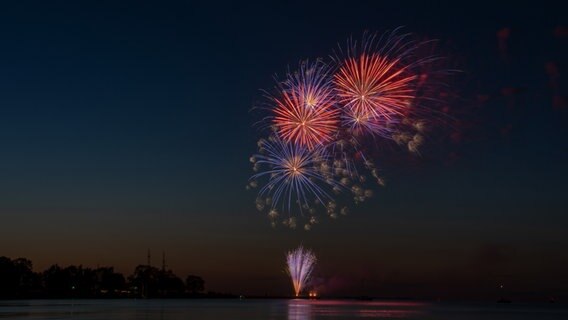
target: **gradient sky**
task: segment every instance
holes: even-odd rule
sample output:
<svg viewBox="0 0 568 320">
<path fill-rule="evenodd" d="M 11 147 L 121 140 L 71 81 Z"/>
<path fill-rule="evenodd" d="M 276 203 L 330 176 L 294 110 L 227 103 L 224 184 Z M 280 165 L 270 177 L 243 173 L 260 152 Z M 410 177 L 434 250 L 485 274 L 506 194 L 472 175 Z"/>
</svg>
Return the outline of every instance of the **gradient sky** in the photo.
<svg viewBox="0 0 568 320">
<path fill-rule="evenodd" d="M 284 252 L 301 243 L 314 249 L 319 259 L 317 276 L 322 292 L 333 294 L 370 294 L 392 296 L 492 298 L 497 295 L 496 286 L 502 282 L 515 295 L 536 299 L 568 295 L 568 187 L 568 111 L 566 86 L 568 26 L 565 14 L 568 8 L 539 1 L 532 5 L 460 4 L 433 7 L 419 1 L 388 2 L 365 1 L 259 4 L 200 4 L 133 1 L 15 2 L 0 4 L 0 256 L 31 258 L 37 272 L 52 264 L 112 265 L 129 275 L 137 264 L 145 263 L 147 248 L 152 251 L 154 264 L 160 264 L 162 250 L 166 252 L 168 266 L 181 277 L 191 273 L 203 275 L 209 290 L 251 294 L 288 294 L 291 289 L 283 272 Z M 261 97 L 260 90 L 273 87 L 272 77 L 306 58 L 326 57 L 337 44 L 366 30 L 379 32 L 399 26 L 429 38 L 439 39 L 442 52 L 461 72 L 448 82 L 461 96 L 450 103 L 460 122 L 452 139 L 430 140 L 420 158 L 393 147 L 382 168 L 387 184 L 368 202 L 335 221 L 325 219 L 310 232 L 272 227 L 254 207 L 255 194 L 244 189 L 252 170 L 248 158 L 255 150 L 258 134 L 250 109 Z"/>
</svg>

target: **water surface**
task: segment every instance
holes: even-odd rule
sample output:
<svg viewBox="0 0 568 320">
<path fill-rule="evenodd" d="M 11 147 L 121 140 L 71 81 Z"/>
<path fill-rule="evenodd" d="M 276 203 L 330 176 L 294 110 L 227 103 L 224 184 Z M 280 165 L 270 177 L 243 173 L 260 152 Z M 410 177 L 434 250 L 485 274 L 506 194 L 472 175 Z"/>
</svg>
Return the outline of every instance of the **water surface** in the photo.
<svg viewBox="0 0 568 320">
<path fill-rule="evenodd" d="M 460 304 L 393 301 L 310 300 L 203 300 L 34 300 L 0 301 L 0 319 L 40 319 L 119 320 L 136 319 L 159 320 L 204 319 L 263 319 L 276 320 L 363 319 L 421 319 L 435 320 L 458 319 L 482 319 L 486 320 L 499 319 L 511 320 L 532 319 L 554 320 L 559 319 L 568 319 L 568 306 L 553 304 L 522 304 L 518 303 L 506 304 L 489 303 L 485 304 Z"/>
</svg>

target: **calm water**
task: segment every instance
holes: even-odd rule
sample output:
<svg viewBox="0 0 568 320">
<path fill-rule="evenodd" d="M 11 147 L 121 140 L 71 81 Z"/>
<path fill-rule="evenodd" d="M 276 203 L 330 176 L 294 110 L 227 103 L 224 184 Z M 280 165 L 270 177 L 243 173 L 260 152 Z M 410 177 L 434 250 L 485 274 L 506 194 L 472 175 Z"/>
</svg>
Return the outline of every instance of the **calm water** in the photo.
<svg viewBox="0 0 568 320">
<path fill-rule="evenodd" d="M 539 305 L 517 304 L 457 304 L 381 301 L 360 302 L 356 301 L 324 300 L 311 301 L 307 300 L 74 300 L 35 300 L 31 301 L 0 301 L 0 319 L 81 319 L 85 320 L 114 319 L 118 320 L 133 319 L 159 320 L 164 319 L 268 319 L 305 320 L 328 319 L 420 319 L 434 320 L 455 319 L 568 319 L 568 307 L 564 305 L 548 304 Z"/>
</svg>

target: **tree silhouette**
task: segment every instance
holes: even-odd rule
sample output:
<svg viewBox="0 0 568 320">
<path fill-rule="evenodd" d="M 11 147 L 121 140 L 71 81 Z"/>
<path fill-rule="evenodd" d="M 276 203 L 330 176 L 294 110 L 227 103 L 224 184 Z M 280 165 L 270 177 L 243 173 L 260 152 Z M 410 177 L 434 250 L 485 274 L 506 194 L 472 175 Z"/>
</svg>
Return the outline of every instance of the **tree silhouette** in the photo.
<svg viewBox="0 0 568 320">
<path fill-rule="evenodd" d="M 205 289 L 205 283 L 203 279 L 201 277 L 193 275 L 189 275 L 186 279 L 186 286 L 189 293 L 194 294 L 200 293 L 204 291 Z"/>
<path fill-rule="evenodd" d="M 152 266 L 142 265 L 137 266 L 127 282 L 122 274 L 115 272 L 114 267 L 102 267 L 94 269 L 71 265 L 63 268 L 56 264 L 39 273 L 34 273 L 32 262 L 24 258 L 12 259 L 1 256 L 0 261 L 0 299 L 59 298 L 99 298 L 134 297 L 155 298 L 182 297 L 187 296 L 186 291 L 193 296 L 204 291 L 204 282 L 202 278 L 194 275 L 188 276 L 185 283 L 170 270 L 161 270 Z"/>
<path fill-rule="evenodd" d="M 114 267 L 102 267 L 94 270 L 95 275 L 97 280 L 97 286 L 96 288 L 99 293 L 104 294 L 111 296 L 117 295 L 120 291 L 126 289 L 126 282 L 124 277 L 122 274 L 114 272 Z"/>
<path fill-rule="evenodd" d="M 140 294 L 141 297 L 153 297 L 157 296 L 158 290 L 158 286 L 159 276 L 160 270 L 154 267 L 146 265 L 138 265 L 135 269 L 133 274 L 128 278 L 136 293 Z"/>
</svg>

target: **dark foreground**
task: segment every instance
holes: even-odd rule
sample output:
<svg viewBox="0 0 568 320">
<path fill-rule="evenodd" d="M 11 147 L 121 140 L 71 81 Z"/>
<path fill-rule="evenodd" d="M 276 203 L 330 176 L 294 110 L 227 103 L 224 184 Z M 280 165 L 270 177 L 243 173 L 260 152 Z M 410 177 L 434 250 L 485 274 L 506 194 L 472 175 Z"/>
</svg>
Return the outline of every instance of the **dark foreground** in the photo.
<svg viewBox="0 0 568 320">
<path fill-rule="evenodd" d="M 354 319 L 358 318 L 377 319 L 429 319 L 433 320 L 458 319 L 568 319 L 568 306 L 555 304 L 459 304 L 383 301 L 312 300 L 169 300 L 34 300 L 0 301 L 0 319 L 87 319 L 91 320 L 106 319 L 149 319 L 272 319 L 304 320 L 313 319 Z"/>
</svg>

